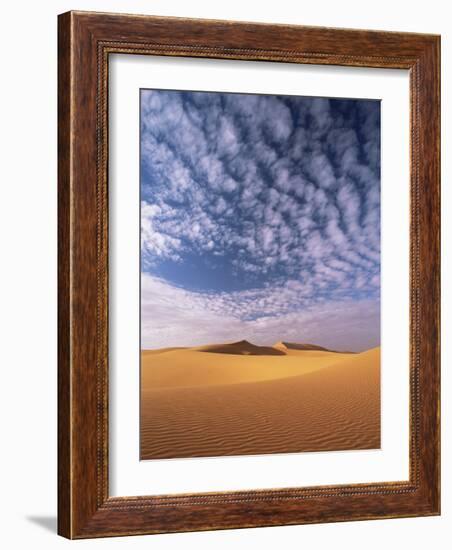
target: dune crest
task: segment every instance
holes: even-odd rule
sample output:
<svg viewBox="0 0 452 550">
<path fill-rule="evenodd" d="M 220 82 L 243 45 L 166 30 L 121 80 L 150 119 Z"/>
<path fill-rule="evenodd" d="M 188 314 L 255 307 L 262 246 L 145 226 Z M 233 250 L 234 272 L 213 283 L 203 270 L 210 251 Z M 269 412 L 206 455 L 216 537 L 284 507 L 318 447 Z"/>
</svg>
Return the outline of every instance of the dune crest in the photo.
<svg viewBox="0 0 452 550">
<path fill-rule="evenodd" d="M 253 344 L 246 340 L 241 340 L 241 341 L 225 344 L 211 345 L 198 347 L 197 350 L 202 352 L 226 354 L 237 355 L 285 355 L 284 351 L 268 346 L 260 346 Z"/>
<path fill-rule="evenodd" d="M 149 350 L 141 350 L 145 354 L 155 354 L 178 350 L 185 350 L 189 349 L 202 352 L 237 355 L 286 355 L 289 350 L 302 351 L 318 351 L 336 353 L 355 353 L 346 351 L 340 352 L 336 350 L 332 350 L 318 345 L 306 343 L 294 343 L 282 341 L 278 342 L 272 346 L 255 345 L 247 340 L 241 340 L 235 342 L 198 346 L 190 348 L 184 347 L 173 347 Z"/>
<path fill-rule="evenodd" d="M 307 351 L 319 351 L 335 353 L 354 353 L 356 352 L 344 351 L 340 351 L 334 350 L 317 345 L 308 343 L 298 343 L 281 341 L 276 343 L 273 347 L 282 351 L 288 350 Z"/>
</svg>

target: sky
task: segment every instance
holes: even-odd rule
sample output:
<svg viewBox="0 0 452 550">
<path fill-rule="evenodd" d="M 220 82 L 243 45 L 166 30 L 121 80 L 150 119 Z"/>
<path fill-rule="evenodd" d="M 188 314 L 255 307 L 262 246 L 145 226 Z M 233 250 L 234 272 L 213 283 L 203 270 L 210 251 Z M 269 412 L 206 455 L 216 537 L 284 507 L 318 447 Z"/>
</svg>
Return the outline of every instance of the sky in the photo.
<svg viewBox="0 0 452 550">
<path fill-rule="evenodd" d="M 174 346 L 190 346 L 246 339 L 254 343 L 270 345 L 278 341 L 312 343 L 341 350 L 362 351 L 380 344 L 380 101 L 372 100 L 154 90 L 141 90 L 140 100 L 141 278 L 141 348 L 146 349 Z"/>
</svg>

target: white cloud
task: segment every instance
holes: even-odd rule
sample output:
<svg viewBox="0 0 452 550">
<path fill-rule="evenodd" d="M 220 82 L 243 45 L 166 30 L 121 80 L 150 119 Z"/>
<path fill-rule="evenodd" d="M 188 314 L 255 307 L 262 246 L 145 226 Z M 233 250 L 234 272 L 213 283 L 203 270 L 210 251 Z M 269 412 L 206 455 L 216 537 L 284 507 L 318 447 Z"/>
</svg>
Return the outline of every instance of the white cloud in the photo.
<svg viewBox="0 0 452 550">
<path fill-rule="evenodd" d="M 302 307 L 290 312 L 291 304 L 302 292 L 302 285 L 296 281 L 278 288 L 228 293 L 207 294 L 187 291 L 146 274 L 142 274 L 142 349 L 149 349 L 174 346 L 192 346 L 246 339 L 258 344 L 272 344 L 280 340 L 314 343 L 335 349 L 349 349 L 356 352 L 379 345 L 379 303 L 371 300 L 347 300 Z M 258 309 L 262 313 L 254 319 L 247 318 L 247 314 L 255 313 Z"/>
<path fill-rule="evenodd" d="M 196 261 L 207 258 L 212 262 L 228 258 L 232 276 L 242 279 L 246 288 L 261 286 L 261 290 L 221 298 L 234 313 L 231 328 L 252 318 L 269 327 L 275 306 L 280 315 L 293 314 L 294 302 L 299 309 L 318 307 L 323 302 L 340 303 L 363 303 L 363 298 L 378 302 L 378 282 L 380 263 L 379 112 L 368 102 L 334 108 L 328 99 L 292 98 L 253 95 L 152 91 L 142 92 L 142 225 L 141 229 L 143 269 L 155 273 L 161 260 L 181 261 L 186 254 Z M 209 303 L 205 295 L 190 293 L 190 308 L 202 302 L 202 312 L 220 304 L 218 295 Z M 298 285 L 294 294 L 292 279 Z M 178 308 L 180 319 L 186 315 Z M 272 293 L 264 286 L 270 284 Z"/>
</svg>

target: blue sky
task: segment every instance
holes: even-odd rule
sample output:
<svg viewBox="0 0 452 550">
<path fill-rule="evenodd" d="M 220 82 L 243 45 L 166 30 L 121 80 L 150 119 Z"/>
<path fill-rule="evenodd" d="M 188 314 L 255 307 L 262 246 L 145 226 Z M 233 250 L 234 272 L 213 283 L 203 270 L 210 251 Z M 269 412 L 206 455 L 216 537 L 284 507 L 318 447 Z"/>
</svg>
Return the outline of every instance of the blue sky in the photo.
<svg viewBox="0 0 452 550">
<path fill-rule="evenodd" d="M 247 338 L 253 342 L 270 344 L 282 339 L 359 350 L 380 344 L 380 101 L 220 93 L 141 90 L 141 206 L 142 348 L 154 348 L 176 345 L 193 345 Z"/>
</svg>

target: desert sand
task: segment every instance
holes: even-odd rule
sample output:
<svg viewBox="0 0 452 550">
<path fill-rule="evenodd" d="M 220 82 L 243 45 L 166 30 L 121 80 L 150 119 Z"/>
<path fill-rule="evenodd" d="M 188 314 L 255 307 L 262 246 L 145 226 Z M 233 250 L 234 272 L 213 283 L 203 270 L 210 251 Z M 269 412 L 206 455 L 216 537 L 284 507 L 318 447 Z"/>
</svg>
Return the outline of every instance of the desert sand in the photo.
<svg viewBox="0 0 452 550">
<path fill-rule="evenodd" d="M 279 342 L 273 346 L 257 346 L 245 341 L 190 348 L 169 348 L 158 350 L 142 350 L 141 358 L 141 459 L 242 455 L 314 451 L 371 449 L 380 448 L 380 347 L 361 353 L 341 353 L 308 344 L 292 344 Z"/>
</svg>

